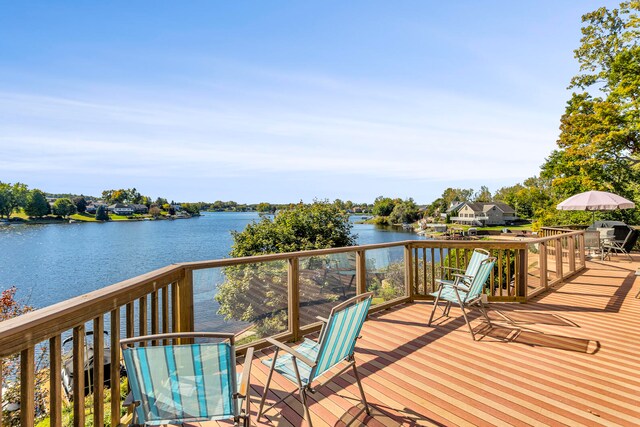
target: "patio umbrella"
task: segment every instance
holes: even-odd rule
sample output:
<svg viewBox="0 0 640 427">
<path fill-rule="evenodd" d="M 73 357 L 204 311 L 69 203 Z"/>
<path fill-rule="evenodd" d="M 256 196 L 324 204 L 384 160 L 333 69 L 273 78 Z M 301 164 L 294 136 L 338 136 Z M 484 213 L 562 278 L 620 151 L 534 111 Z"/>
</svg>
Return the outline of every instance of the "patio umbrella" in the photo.
<svg viewBox="0 0 640 427">
<path fill-rule="evenodd" d="M 605 210 L 626 209 L 630 209 L 635 208 L 635 204 L 632 202 L 622 197 L 612 193 L 600 191 L 588 191 L 570 197 L 557 205 L 557 209 L 562 210 L 575 210 L 594 211 L 594 220 L 595 218 L 595 211 Z"/>
</svg>

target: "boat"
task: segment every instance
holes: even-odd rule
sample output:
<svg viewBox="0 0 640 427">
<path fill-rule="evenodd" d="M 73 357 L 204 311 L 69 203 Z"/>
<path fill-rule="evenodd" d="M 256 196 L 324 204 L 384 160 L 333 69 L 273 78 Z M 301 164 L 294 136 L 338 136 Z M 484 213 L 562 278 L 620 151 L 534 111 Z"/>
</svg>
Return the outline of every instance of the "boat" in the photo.
<svg viewBox="0 0 640 427">
<path fill-rule="evenodd" d="M 94 347 L 93 342 L 88 342 L 86 339 L 93 336 L 93 331 L 86 332 L 84 347 L 84 395 L 87 396 L 93 392 L 93 369 L 95 361 L 94 358 Z M 70 351 L 63 355 L 62 374 L 62 383 L 64 391 L 69 400 L 73 400 L 74 369 L 72 352 Z M 103 331 L 106 339 L 105 340 L 102 363 L 103 367 L 104 386 L 110 387 L 111 363 L 111 353 L 110 349 L 107 345 L 109 334 L 107 331 Z M 73 342 L 72 336 L 64 340 L 62 344 L 63 348 L 68 344 Z M 127 375 L 123 365 L 120 365 L 121 378 Z"/>
</svg>

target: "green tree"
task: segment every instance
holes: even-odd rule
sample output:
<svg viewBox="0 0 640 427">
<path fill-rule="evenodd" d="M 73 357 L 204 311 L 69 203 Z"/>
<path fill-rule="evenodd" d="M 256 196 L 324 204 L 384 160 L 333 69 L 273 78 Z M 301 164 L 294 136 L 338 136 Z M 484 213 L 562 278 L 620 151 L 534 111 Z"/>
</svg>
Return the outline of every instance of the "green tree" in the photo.
<svg viewBox="0 0 640 427">
<path fill-rule="evenodd" d="M 101 221 L 108 221 L 109 217 L 108 212 L 104 205 L 100 204 L 102 205 L 99 205 L 96 211 L 95 218 L 96 220 Z"/>
<path fill-rule="evenodd" d="M 24 210 L 25 214 L 31 217 L 42 217 L 46 215 L 50 212 L 50 206 L 43 192 L 37 189 L 35 189 L 29 192 Z"/>
<path fill-rule="evenodd" d="M 0 215 L 9 218 L 12 213 L 26 206 L 27 198 L 29 193 L 28 188 L 25 184 L 19 183 L 12 184 L 0 182 Z"/>
<path fill-rule="evenodd" d="M 392 212 L 396 204 L 396 200 L 386 197 L 380 196 L 375 199 L 372 211 L 373 214 L 378 216 L 385 217 L 389 216 Z"/>
<path fill-rule="evenodd" d="M 581 44 L 574 52 L 582 72 L 572 78 L 569 88 L 581 90 L 571 96 L 561 121 L 558 149 L 553 152 L 543 166 L 543 177 L 551 179 L 556 194 L 560 199 L 585 190 L 608 190 L 637 200 L 640 175 L 640 63 L 640 48 L 638 42 L 640 31 L 640 20 L 638 16 L 640 1 L 620 3 L 619 8 L 610 9 L 603 7 L 584 15 Z"/>
<path fill-rule="evenodd" d="M 72 199 L 72 200 L 76 207 L 77 211 L 77 212 L 82 213 L 86 212 L 87 203 L 85 198 L 84 196 L 80 196 Z"/>
<path fill-rule="evenodd" d="M 249 224 L 242 232 L 232 232 L 234 243 L 230 255 L 237 257 L 355 245 L 356 237 L 351 232 L 352 227 L 346 214 L 333 204 L 326 201 L 315 201 L 311 205 L 297 204 L 281 209 L 273 219 L 265 217 L 260 221 Z M 254 323 L 258 336 L 266 336 L 286 329 L 287 312 L 287 263 L 280 261 L 273 262 L 229 267 L 225 269 L 226 280 L 218 289 L 216 299 L 220 304 L 219 313 L 230 319 Z"/>
<path fill-rule="evenodd" d="M 256 207 L 256 211 L 262 213 L 266 213 L 273 212 L 275 211 L 275 207 L 269 203 L 265 202 L 260 202 Z"/>
<path fill-rule="evenodd" d="M 389 217 L 390 222 L 395 224 L 402 223 L 411 223 L 415 221 L 419 218 L 419 209 L 412 198 L 410 198 L 397 204 L 396 203 Z"/>
<path fill-rule="evenodd" d="M 491 193 L 488 187 L 486 186 L 481 186 L 480 190 L 474 194 L 474 202 L 488 203 L 494 200 Z"/>
<path fill-rule="evenodd" d="M 66 198 L 60 198 L 55 201 L 52 210 L 55 215 L 58 215 L 63 217 L 67 217 L 76 213 L 76 207 L 74 203 L 70 199 Z"/>
</svg>

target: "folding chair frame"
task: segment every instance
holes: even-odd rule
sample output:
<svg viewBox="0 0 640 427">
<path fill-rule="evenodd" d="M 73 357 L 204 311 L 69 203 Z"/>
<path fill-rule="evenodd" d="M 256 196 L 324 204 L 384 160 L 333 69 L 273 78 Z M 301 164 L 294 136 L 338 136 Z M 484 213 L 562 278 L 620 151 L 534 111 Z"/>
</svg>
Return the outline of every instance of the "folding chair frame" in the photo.
<svg viewBox="0 0 640 427">
<path fill-rule="evenodd" d="M 357 369 L 354 354 L 354 350 L 342 361 L 347 362 L 347 365 L 327 379 L 313 387 L 311 385 L 313 381 L 303 384 L 297 364 L 297 359 L 309 366 L 311 369 L 310 375 L 313 375 L 317 362 L 310 359 L 287 345 L 272 338 L 265 339 L 276 348 L 259 407 L 257 420 L 266 412 L 285 400 L 292 395 L 297 392 L 304 409 L 304 418 L 309 426 L 312 427 L 312 424 L 308 402 L 308 394 L 313 393 L 350 369 L 352 369 L 360 392 L 362 402 L 364 406 L 352 419 L 347 425 L 349 425 L 354 421 L 365 411 L 370 416 L 370 411 Z M 263 410 L 272 377 L 274 372 L 280 350 L 284 351 L 292 356 L 292 363 L 298 387 L 264 409 Z M 342 303 L 332 309 L 332 314 L 353 302 L 353 300 L 363 300 L 373 295 L 370 291 L 369 293 L 361 294 Z M 322 323 L 322 327 L 319 336 L 318 343 L 322 343 L 326 327 L 329 323 L 328 319 L 317 317 Z"/>
<path fill-rule="evenodd" d="M 173 340 L 174 345 L 178 339 L 181 341 L 185 340 L 190 341 L 196 338 L 217 339 L 222 339 L 229 340 L 231 349 L 230 353 L 233 355 L 234 359 L 231 364 L 231 384 L 233 391 L 234 425 L 240 425 L 241 421 L 244 427 L 250 426 L 250 378 L 253 355 L 254 351 L 253 347 L 247 349 L 245 360 L 239 386 L 235 383 L 237 379 L 235 367 L 235 334 L 225 333 L 191 332 L 185 332 L 183 333 L 172 333 L 149 335 L 124 339 L 120 341 L 121 349 L 124 350 L 133 346 L 134 343 L 147 342 L 151 341 L 156 342 L 160 342 L 164 340 Z M 137 406 L 141 403 L 134 400 L 130 392 L 123 404 Z M 136 419 L 136 412 L 134 409 L 132 420 L 133 426 L 137 426 Z M 238 400 L 243 400 L 243 408 L 238 407 Z"/>
</svg>

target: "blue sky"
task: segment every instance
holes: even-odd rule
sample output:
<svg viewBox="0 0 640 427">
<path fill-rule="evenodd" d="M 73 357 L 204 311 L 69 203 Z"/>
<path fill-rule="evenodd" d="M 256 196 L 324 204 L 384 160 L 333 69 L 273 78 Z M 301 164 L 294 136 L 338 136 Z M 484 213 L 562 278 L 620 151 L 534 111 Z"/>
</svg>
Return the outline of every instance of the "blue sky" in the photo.
<svg viewBox="0 0 640 427">
<path fill-rule="evenodd" d="M 572 55 L 580 40 L 581 15 L 600 6 L 615 7 L 614 2 L 574 1 L 455 1 L 351 1 L 295 2 L 223 1 L 49 2 L 0 2 L 0 182 L 23 182 L 46 191 L 99 195 L 103 189 L 135 187 L 144 194 L 182 201 L 286 202 L 322 198 L 372 202 L 377 195 L 415 199 L 419 203 L 431 202 L 448 186 L 472 188 L 488 185 L 492 191 L 532 176 L 555 146 L 560 118 L 570 94 L 565 88 L 578 66 Z"/>
</svg>

